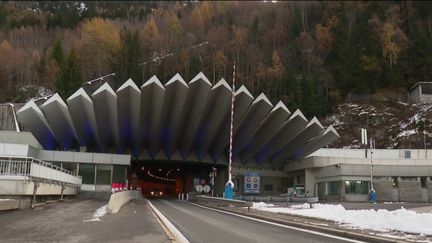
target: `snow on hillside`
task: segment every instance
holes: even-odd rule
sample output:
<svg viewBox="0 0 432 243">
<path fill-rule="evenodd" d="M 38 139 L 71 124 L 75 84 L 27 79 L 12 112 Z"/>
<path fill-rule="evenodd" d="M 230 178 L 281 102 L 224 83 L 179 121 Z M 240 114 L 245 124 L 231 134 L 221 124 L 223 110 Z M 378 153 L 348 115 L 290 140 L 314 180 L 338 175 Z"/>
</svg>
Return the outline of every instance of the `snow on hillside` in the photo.
<svg viewBox="0 0 432 243">
<path fill-rule="evenodd" d="M 432 138 L 428 136 L 432 133 L 432 104 L 409 104 L 401 102 L 396 103 L 386 102 L 381 102 L 377 104 L 362 104 L 346 103 L 338 106 L 335 111 L 322 122 L 326 125 L 333 125 L 341 136 L 341 138 L 333 143 L 332 147 L 347 148 L 362 148 L 361 142 L 360 129 L 365 127 L 368 131 L 368 137 L 376 140 L 376 148 L 424 148 L 423 127 L 425 128 L 427 146 L 430 148 L 432 143 Z"/>
</svg>

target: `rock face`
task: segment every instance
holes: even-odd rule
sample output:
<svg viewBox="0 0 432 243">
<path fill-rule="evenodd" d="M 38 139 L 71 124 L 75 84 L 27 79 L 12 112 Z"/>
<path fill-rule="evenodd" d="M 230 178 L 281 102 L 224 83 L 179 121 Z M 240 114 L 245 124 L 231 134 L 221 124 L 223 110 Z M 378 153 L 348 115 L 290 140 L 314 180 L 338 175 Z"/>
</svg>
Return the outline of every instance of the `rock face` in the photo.
<svg viewBox="0 0 432 243">
<path fill-rule="evenodd" d="M 427 149 L 432 147 L 432 131 L 432 104 L 409 104 L 401 102 L 396 103 L 392 102 L 382 102 L 375 104 L 361 104 L 347 103 L 339 105 L 333 112 L 334 113 L 324 119 L 323 124 L 328 125 L 333 125 L 341 137 L 331 145 L 338 148 L 362 148 L 360 129 L 365 127 L 368 132 L 368 139 L 373 138 L 376 142 L 376 148 L 424 148 L 424 137 L 426 137 Z M 427 136 L 424 136 L 423 131 L 424 129 Z"/>
</svg>

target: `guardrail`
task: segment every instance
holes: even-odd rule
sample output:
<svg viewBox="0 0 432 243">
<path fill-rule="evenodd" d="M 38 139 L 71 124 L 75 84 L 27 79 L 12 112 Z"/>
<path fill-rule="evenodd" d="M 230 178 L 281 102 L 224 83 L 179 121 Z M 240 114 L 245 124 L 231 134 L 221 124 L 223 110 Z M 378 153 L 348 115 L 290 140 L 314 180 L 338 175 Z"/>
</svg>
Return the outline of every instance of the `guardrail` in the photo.
<svg viewBox="0 0 432 243">
<path fill-rule="evenodd" d="M 203 203 L 209 204 L 207 203 L 213 204 L 219 206 L 230 207 L 228 206 L 247 207 L 252 205 L 252 203 L 250 202 L 240 200 L 232 199 L 228 199 L 215 197 L 211 197 L 199 195 L 196 195 L 198 196 L 188 198 L 190 201 L 194 201 L 200 203 L 200 202 Z"/>
<path fill-rule="evenodd" d="M 82 177 L 77 175 L 72 172 L 47 162 L 42 161 L 31 157 L 17 157 L 11 156 L 9 157 L 0 157 L 0 175 L 25 176 L 42 179 L 50 180 L 60 182 L 68 183 L 78 185 L 82 185 Z"/>
</svg>

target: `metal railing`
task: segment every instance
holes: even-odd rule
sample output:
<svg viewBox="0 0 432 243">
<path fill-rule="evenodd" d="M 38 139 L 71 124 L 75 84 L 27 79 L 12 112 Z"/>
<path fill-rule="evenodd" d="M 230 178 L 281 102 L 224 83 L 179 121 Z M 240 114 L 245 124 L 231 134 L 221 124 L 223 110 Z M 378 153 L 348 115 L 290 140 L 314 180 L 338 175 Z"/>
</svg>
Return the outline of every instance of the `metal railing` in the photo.
<svg viewBox="0 0 432 243">
<path fill-rule="evenodd" d="M 0 157 L 0 175 L 25 176 L 42 179 L 50 180 L 78 185 L 82 185 L 82 177 L 77 175 L 72 172 L 47 162 L 42 161 L 31 157 L 21 157 L 9 156 L 7 157 Z"/>
</svg>

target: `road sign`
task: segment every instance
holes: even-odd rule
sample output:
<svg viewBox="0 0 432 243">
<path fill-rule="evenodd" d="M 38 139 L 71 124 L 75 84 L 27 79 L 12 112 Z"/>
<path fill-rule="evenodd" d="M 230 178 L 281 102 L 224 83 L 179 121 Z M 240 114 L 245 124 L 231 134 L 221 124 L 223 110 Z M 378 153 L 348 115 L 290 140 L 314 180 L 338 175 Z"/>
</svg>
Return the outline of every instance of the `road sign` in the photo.
<svg viewBox="0 0 432 243">
<path fill-rule="evenodd" d="M 247 194 L 259 194 L 260 192 L 260 175 L 257 173 L 248 173 L 244 175 L 245 182 L 244 183 L 244 193 Z"/>
<path fill-rule="evenodd" d="M 198 193 L 202 193 L 204 189 L 202 185 L 197 185 L 195 188 Z"/>
<path fill-rule="evenodd" d="M 211 188 L 209 185 L 205 185 L 203 188 L 204 192 L 206 193 L 210 192 Z"/>
</svg>

